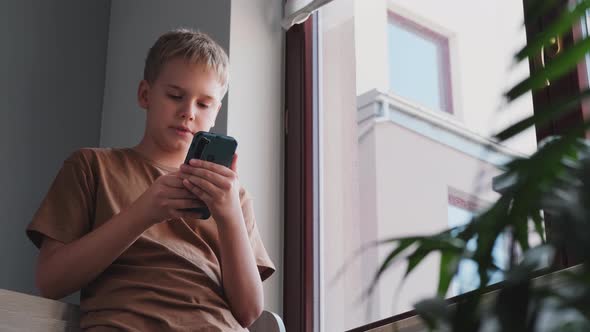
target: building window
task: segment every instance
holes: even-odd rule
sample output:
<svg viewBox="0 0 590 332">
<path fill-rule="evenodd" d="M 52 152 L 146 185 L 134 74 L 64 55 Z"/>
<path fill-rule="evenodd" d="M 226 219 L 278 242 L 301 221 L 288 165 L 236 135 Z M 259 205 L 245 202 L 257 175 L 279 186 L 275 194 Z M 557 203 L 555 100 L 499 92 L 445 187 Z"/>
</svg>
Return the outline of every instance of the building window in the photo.
<svg viewBox="0 0 590 332">
<path fill-rule="evenodd" d="M 479 287 L 478 265 L 473 261 L 468 259 L 463 259 L 459 264 L 458 271 L 451 284 L 448 296 L 456 296 L 474 290 Z M 464 225 L 470 222 L 480 208 L 478 202 L 449 194 L 448 211 L 448 219 L 449 227 L 455 227 Z M 502 269 L 507 268 L 509 261 L 509 243 L 505 235 L 500 235 L 497 240 L 492 251 L 492 257 L 496 266 Z M 490 274 L 490 279 L 489 284 L 493 284 L 503 280 L 503 275 L 502 271 L 495 271 Z M 468 249 L 472 250 L 476 250 L 476 239 L 471 239 L 467 244 Z"/>
<path fill-rule="evenodd" d="M 388 28 L 389 72 L 389 85 L 391 92 L 410 101 L 432 110 L 453 113 L 452 96 L 448 39 L 437 33 L 405 18 L 390 12 Z"/>
</svg>

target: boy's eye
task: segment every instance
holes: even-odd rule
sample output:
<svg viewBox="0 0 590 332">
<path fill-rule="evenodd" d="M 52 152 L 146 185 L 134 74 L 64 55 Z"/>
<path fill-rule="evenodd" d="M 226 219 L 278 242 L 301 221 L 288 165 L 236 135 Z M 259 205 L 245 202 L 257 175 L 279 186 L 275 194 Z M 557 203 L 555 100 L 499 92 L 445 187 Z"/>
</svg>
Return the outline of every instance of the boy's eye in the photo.
<svg viewBox="0 0 590 332">
<path fill-rule="evenodd" d="M 183 97 L 181 96 L 172 94 L 168 94 L 168 97 L 175 100 L 179 100 Z"/>
<path fill-rule="evenodd" d="M 198 103 L 198 107 L 199 106 L 203 108 L 209 108 L 210 105 L 202 103 Z"/>
</svg>

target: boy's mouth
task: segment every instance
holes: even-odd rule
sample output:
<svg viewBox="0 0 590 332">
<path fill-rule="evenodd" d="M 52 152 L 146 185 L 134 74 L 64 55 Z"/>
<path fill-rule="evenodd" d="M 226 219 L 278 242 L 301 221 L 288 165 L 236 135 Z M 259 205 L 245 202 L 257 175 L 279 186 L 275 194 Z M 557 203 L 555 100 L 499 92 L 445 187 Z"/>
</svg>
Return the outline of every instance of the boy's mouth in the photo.
<svg viewBox="0 0 590 332">
<path fill-rule="evenodd" d="M 171 128 L 178 130 L 187 132 L 192 134 L 192 132 L 188 127 L 180 126 L 174 126 Z"/>
<path fill-rule="evenodd" d="M 193 136 L 193 134 L 191 130 L 186 127 L 182 126 L 172 126 L 171 129 L 174 129 L 178 135 L 185 136 Z"/>
</svg>

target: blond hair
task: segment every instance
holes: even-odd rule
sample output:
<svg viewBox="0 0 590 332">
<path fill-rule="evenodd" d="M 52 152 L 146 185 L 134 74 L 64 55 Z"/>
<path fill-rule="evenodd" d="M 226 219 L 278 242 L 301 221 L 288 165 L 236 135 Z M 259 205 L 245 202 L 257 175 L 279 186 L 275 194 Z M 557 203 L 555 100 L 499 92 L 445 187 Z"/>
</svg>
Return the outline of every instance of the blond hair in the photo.
<svg viewBox="0 0 590 332">
<path fill-rule="evenodd" d="M 212 70 L 217 74 L 218 80 L 223 88 L 222 97 L 227 90 L 229 77 L 229 61 L 226 53 L 221 46 L 205 33 L 184 28 L 180 28 L 167 32 L 160 36 L 151 48 L 145 61 L 144 74 L 144 79 L 152 84 L 156 80 L 164 64 L 171 59 L 177 57 L 181 57 L 193 64 L 201 64 Z"/>
</svg>

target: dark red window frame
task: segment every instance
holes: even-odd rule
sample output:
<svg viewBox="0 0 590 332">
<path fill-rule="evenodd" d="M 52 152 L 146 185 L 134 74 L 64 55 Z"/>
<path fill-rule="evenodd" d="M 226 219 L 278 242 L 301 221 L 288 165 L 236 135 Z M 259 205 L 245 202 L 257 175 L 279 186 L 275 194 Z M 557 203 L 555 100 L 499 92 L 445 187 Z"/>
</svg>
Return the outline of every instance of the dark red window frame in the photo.
<svg viewBox="0 0 590 332">
<path fill-rule="evenodd" d="M 288 30 L 286 35 L 285 102 L 285 194 L 284 259 L 283 316 L 287 331 L 312 332 L 313 328 L 314 261 L 313 250 L 314 227 L 313 222 L 313 95 L 313 70 L 312 66 L 313 56 L 313 20 L 309 19 L 305 22 L 294 26 Z"/>
</svg>

